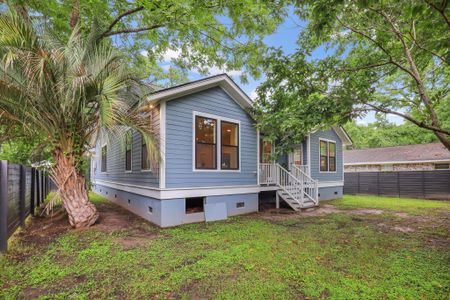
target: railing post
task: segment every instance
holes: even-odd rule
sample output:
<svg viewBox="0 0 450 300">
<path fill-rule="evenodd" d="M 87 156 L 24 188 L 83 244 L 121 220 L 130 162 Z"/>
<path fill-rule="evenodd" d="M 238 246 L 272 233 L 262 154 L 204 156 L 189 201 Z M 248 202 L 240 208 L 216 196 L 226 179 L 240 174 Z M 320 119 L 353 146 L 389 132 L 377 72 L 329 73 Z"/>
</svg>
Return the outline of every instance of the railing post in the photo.
<svg viewBox="0 0 450 300">
<path fill-rule="evenodd" d="M 36 175 L 35 168 L 31 168 L 31 181 L 30 204 L 30 212 L 32 216 L 34 216 L 35 204 L 35 198 L 36 180 Z"/>
<path fill-rule="evenodd" d="M 26 170 L 24 166 L 20 164 L 20 171 L 19 192 L 19 223 L 22 228 L 25 224 L 25 219 L 26 215 L 25 208 L 25 202 L 26 182 Z"/>
<path fill-rule="evenodd" d="M 7 252 L 8 228 L 7 218 L 8 202 L 8 163 L 5 159 L 0 162 L 0 252 Z"/>
</svg>

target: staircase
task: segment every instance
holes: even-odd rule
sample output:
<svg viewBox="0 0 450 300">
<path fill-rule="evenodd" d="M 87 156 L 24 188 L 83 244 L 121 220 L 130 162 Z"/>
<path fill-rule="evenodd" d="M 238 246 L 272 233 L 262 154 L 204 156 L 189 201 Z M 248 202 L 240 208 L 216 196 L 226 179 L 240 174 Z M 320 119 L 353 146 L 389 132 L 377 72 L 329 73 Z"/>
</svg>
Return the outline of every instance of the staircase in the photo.
<svg viewBox="0 0 450 300">
<path fill-rule="evenodd" d="M 294 165 L 291 166 L 291 172 L 287 170 L 277 163 L 278 164 L 260 164 L 260 183 L 269 185 L 273 184 L 278 187 L 277 196 L 282 198 L 290 207 L 296 211 L 306 208 L 313 207 L 318 205 L 318 182 L 310 177 L 304 170 Z"/>
</svg>

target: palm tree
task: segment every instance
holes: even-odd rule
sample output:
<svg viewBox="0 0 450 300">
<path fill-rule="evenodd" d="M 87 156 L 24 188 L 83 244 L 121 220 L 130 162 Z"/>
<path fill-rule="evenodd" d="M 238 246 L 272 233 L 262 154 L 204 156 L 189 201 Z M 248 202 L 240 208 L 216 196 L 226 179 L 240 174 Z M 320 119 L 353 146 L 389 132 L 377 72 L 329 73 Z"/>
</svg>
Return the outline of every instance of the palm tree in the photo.
<svg viewBox="0 0 450 300">
<path fill-rule="evenodd" d="M 91 226 L 98 218 L 98 213 L 94 205 L 89 201 L 82 167 L 85 157 L 98 138 L 105 134 L 119 135 L 124 128 L 133 128 L 142 134 L 148 146 L 148 152 L 154 160 L 158 158 L 156 135 L 148 121 L 147 108 L 141 96 L 141 85 L 128 73 L 120 55 L 105 41 L 98 40 L 99 30 L 93 28 L 88 36 L 83 36 L 77 25 L 66 42 L 53 35 L 48 26 L 33 24 L 12 11 L 8 11 L 0 16 L 0 123 L 9 126 L 22 126 L 25 133 L 43 137 L 43 141 L 49 145 L 54 162 L 50 174 L 57 186 L 59 196 L 68 214 L 70 223 L 74 228 Z"/>
</svg>

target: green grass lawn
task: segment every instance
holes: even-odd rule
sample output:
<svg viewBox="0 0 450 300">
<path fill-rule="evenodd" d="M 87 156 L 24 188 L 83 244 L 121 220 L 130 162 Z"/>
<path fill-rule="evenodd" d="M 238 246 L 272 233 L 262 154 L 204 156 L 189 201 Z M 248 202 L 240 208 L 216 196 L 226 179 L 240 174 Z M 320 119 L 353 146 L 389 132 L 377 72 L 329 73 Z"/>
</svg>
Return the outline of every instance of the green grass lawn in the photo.
<svg viewBox="0 0 450 300">
<path fill-rule="evenodd" d="M 383 197 L 364 195 L 365 196 L 355 195 L 346 195 L 341 199 L 328 202 L 341 208 L 369 208 L 391 210 L 400 211 L 418 215 L 442 209 L 446 210 L 450 210 L 450 201 L 444 201 L 428 200 L 405 198 Z"/>
<path fill-rule="evenodd" d="M 226 299 L 321 299 L 448 299 L 450 279 L 448 233 L 447 229 L 449 207 L 446 203 L 415 200 L 410 204 L 442 210 L 430 220 L 426 217 L 400 218 L 388 212 L 378 215 L 355 215 L 346 210 L 339 213 L 307 217 L 296 214 L 277 219 L 266 213 L 235 217 L 226 221 L 203 224 L 193 224 L 167 229 L 160 229 L 121 210 L 104 220 L 105 224 L 115 224 L 113 218 L 123 218 L 130 222 L 124 229 L 98 225 L 88 230 L 70 230 L 56 234 L 49 240 L 42 239 L 40 246 L 26 241 L 34 235 L 18 235 L 12 244 L 10 253 L 0 258 L 0 299 L 30 298 L 53 299 L 123 299 L 173 298 L 192 299 L 203 298 Z M 407 203 L 397 200 L 394 205 L 387 200 L 370 197 L 347 197 L 331 204 L 344 208 L 372 207 L 410 212 L 410 208 L 398 203 Z M 94 201 L 103 213 L 116 207 L 95 196 Z M 388 229 L 400 226 L 414 226 L 415 232 L 406 233 Z M 30 222 L 24 234 L 37 230 L 38 223 Z"/>
</svg>

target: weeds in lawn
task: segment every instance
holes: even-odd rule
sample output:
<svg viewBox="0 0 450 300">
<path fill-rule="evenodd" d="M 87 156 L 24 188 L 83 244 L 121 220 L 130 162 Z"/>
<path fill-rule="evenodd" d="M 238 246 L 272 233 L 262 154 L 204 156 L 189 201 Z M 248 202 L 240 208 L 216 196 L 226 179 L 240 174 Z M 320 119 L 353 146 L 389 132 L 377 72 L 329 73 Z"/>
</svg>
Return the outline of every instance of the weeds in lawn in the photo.
<svg viewBox="0 0 450 300">
<path fill-rule="evenodd" d="M 450 280 L 448 262 L 450 258 L 447 245 L 430 245 L 423 241 L 424 230 L 407 233 L 380 229 L 379 224 L 402 224 L 403 219 L 392 214 L 370 215 L 354 215 L 345 213 L 332 213 L 327 215 L 312 217 L 294 217 L 284 220 L 263 220 L 257 215 L 234 217 L 224 221 L 205 224 L 193 224 L 167 229 L 159 229 L 150 225 L 146 225 L 138 218 L 127 227 L 108 232 L 96 226 L 88 230 L 73 230 L 63 233 L 41 250 L 21 260 L 14 256 L 14 248 L 9 255 L 0 258 L 0 298 L 40 297 L 44 299 L 133 298 L 179 298 L 300 299 L 308 297 L 338 299 L 444 299 L 448 296 Z M 124 246 L 123 239 L 138 238 L 145 233 L 150 236 L 129 247 Z M 105 210 L 113 206 L 100 198 L 94 200 L 101 209 Z M 439 238 L 444 238 L 445 230 L 440 227 L 435 230 Z M 117 211 L 128 218 L 133 217 L 124 211 Z"/>
</svg>

